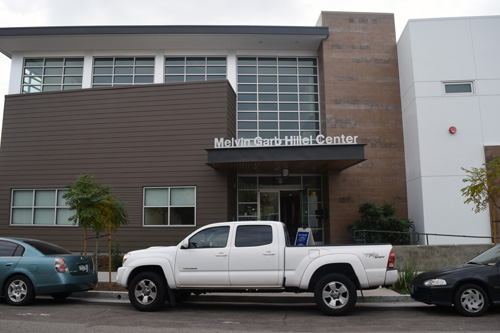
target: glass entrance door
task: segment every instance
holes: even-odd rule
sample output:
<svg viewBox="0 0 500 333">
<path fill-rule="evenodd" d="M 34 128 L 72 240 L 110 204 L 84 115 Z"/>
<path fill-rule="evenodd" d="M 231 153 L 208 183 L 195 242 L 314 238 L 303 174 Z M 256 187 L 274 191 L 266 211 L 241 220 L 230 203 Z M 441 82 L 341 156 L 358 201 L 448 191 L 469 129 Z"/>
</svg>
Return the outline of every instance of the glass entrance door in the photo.
<svg viewBox="0 0 500 333">
<path fill-rule="evenodd" d="M 261 220 L 276 221 L 280 221 L 280 191 L 259 191 L 259 212 L 260 216 L 259 216 Z"/>
</svg>

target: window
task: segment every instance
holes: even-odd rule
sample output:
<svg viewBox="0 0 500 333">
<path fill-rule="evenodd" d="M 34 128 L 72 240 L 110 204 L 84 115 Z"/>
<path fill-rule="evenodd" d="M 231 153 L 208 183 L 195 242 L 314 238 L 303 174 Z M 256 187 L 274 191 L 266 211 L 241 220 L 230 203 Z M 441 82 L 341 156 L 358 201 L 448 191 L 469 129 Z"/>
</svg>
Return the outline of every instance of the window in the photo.
<svg viewBox="0 0 500 333">
<path fill-rule="evenodd" d="M 444 83 L 444 89 L 446 94 L 471 94 L 473 93 L 473 89 L 472 82 L 447 82 L 449 83 Z"/>
<path fill-rule="evenodd" d="M 273 239 L 272 234 L 272 227 L 268 225 L 251 225 L 247 226 L 238 226 L 236 232 L 235 247 L 249 247 L 260 246 L 264 245 L 271 244 Z"/>
<path fill-rule="evenodd" d="M 22 256 L 24 253 L 24 247 L 12 242 L 8 241 L 0 241 L 0 257 L 15 257 Z"/>
<path fill-rule="evenodd" d="M 222 80 L 226 79 L 226 57 L 165 57 L 165 83 L 174 82 L 207 81 L 210 80 Z"/>
<path fill-rule="evenodd" d="M 164 187 L 160 188 L 144 188 L 144 225 L 149 226 L 195 226 L 195 209 L 196 205 L 195 194 L 195 187 Z"/>
<path fill-rule="evenodd" d="M 222 248 L 226 247 L 229 233 L 229 229 L 228 225 L 223 227 L 216 227 L 202 230 L 189 239 L 189 248 Z"/>
<path fill-rule="evenodd" d="M 319 133 L 319 96 L 317 62 L 317 58 L 247 57 L 239 57 L 237 61 L 238 92 L 237 115 L 238 138 L 253 138 L 257 136 L 271 139 L 276 137 L 284 139 L 296 136 L 307 137 L 311 136 L 316 137 Z"/>
<path fill-rule="evenodd" d="M 40 252 L 45 255 L 49 255 L 60 254 L 70 255 L 73 253 L 68 250 L 57 245 L 37 240 L 27 240 L 24 242 L 30 245 Z"/>
<path fill-rule="evenodd" d="M 83 58 L 26 58 L 24 61 L 22 88 L 22 93 L 30 93 L 46 91 L 55 91 L 77 89 L 82 89 L 83 62 Z"/>
<path fill-rule="evenodd" d="M 47 190 L 12 190 L 11 220 L 11 225 L 73 225 L 69 218 L 74 215 L 67 205 L 65 199 L 61 198 L 68 190 Z"/>
<path fill-rule="evenodd" d="M 129 85 L 148 84 L 154 83 L 154 57 L 100 57 L 94 59 L 93 78 L 93 87 L 104 87 Z"/>
</svg>

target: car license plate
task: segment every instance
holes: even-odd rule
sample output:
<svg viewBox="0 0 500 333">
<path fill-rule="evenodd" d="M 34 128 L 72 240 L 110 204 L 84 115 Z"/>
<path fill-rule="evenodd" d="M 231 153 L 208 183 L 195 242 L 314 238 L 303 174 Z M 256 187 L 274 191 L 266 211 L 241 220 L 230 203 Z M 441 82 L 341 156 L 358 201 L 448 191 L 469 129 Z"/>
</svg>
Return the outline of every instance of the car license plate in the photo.
<svg viewBox="0 0 500 333">
<path fill-rule="evenodd" d="M 85 264 L 79 264 L 79 271 L 82 272 L 87 272 L 88 268 L 87 270 L 87 265 Z"/>
</svg>

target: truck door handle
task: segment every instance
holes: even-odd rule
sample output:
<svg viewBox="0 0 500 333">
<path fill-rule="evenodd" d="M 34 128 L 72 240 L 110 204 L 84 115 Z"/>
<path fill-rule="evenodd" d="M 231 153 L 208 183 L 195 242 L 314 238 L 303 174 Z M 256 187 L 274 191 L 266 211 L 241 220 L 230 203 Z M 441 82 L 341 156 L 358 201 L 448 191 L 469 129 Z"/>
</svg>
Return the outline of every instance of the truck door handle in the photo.
<svg viewBox="0 0 500 333">
<path fill-rule="evenodd" d="M 223 253 L 220 253 L 216 254 L 216 257 L 227 257 L 227 254 Z"/>
<path fill-rule="evenodd" d="M 265 256 L 273 256 L 276 254 L 271 252 L 270 252 L 266 252 L 262 254 Z"/>
<path fill-rule="evenodd" d="M 12 266 L 13 263 L 6 263 L 5 266 L 8 267 Z"/>
</svg>

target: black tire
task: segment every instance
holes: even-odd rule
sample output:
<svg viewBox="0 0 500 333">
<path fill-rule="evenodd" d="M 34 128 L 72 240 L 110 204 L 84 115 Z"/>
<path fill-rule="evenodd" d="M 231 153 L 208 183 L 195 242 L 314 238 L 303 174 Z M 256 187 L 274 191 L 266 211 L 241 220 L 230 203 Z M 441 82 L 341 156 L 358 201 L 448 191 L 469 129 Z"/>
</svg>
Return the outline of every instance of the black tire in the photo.
<svg viewBox="0 0 500 333">
<path fill-rule="evenodd" d="M 128 291 L 130 301 L 135 308 L 140 311 L 155 311 L 162 307 L 166 299 L 167 289 L 166 282 L 160 274 L 153 272 L 143 272 L 134 277 L 131 282 Z"/>
<path fill-rule="evenodd" d="M 329 274 L 320 279 L 316 285 L 314 291 L 314 295 L 317 307 L 327 315 L 336 316 L 344 315 L 350 312 L 355 306 L 357 299 L 357 292 L 353 282 L 347 277 L 343 275 L 334 273 L 336 274 Z"/>
<path fill-rule="evenodd" d="M 466 316 L 475 317 L 483 315 L 487 311 L 489 304 L 489 300 L 487 294 L 483 288 L 475 284 L 464 284 L 457 289 L 454 296 L 454 304 L 457 311 L 461 314 Z"/>
<path fill-rule="evenodd" d="M 20 306 L 27 305 L 33 302 L 35 295 L 32 283 L 31 283 L 30 279 L 25 276 L 21 275 L 17 275 L 10 278 L 5 285 L 4 290 L 4 294 L 6 302 L 11 305 Z"/>
<path fill-rule="evenodd" d="M 60 301 L 64 300 L 72 294 L 71 292 L 60 292 L 58 293 L 54 293 L 50 295 L 50 296 L 55 299 L 53 300 Z"/>
</svg>

